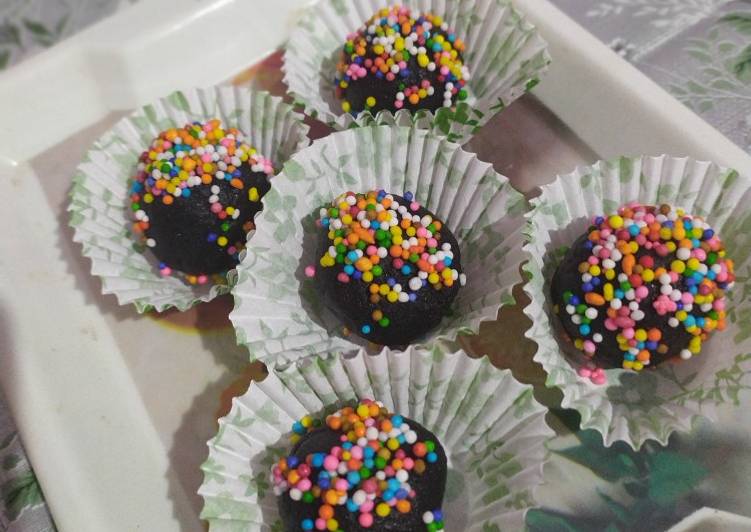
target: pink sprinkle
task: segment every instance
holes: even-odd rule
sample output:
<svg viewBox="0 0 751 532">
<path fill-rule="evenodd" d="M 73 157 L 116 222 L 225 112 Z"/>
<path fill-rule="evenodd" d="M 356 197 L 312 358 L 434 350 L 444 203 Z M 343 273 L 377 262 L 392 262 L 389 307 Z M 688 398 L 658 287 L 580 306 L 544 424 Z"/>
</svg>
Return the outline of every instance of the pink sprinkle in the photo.
<svg viewBox="0 0 751 532">
<path fill-rule="evenodd" d="M 360 507 L 360 511 L 364 513 L 368 513 L 372 511 L 374 507 L 374 502 L 371 500 L 366 500 Z M 375 493 L 375 488 L 374 490 L 369 493 Z"/>
<path fill-rule="evenodd" d="M 300 476 L 304 477 L 308 477 L 311 473 L 312 472 L 310 467 L 307 463 L 303 463 L 299 465 L 297 469 Z"/>
<path fill-rule="evenodd" d="M 316 270 L 315 272 L 315 267 L 311 265 L 310 265 L 305 268 L 304 272 L 306 276 L 310 278 L 315 276 Z"/>
<path fill-rule="evenodd" d="M 635 333 L 634 329 L 630 327 L 626 328 L 624 328 L 624 329 L 621 333 L 624 338 L 629 339 L 633 338 Z M 617 325 L 618 323 L 618 319 L 620 319 L 619 317 L 616 321 Z"/>
<path fill-rule="evenodd" d="M 446 66 L 442 66 L 440 70 L 441 75 L 446 76 L 448 75 L 450 71 L 448 67 Z"/>
<path fill-rule="evenodd" d="M 401 258 L 397 258 L 392 261 L 393 266 L 398 269 L 402 268 L 404 266 L 404 262 Z"/>
<path fill-rule="evenodd" d="M 345 491 L 348 489 L 349 485 L 347 480 L 343 478 L 338 478 L 340 479 L 337 479 L 334 485 L 335 485 L 335 489 L 338 491 Z"/>
<path fill-rule="evenodd" d="M 618 329 L 618 328 L 613 319 L 611 318 L 607 318 L 604 323 L 605 327 L 610 331 L 614 331 Z"/>
<path fill-rule="evenodd" d="M 604 374 L 593 375 L 591 379 L 592 382 L 597 385 L 602 385 L 606 383 L 607 382 L 607 378 L 606 374 L 602 373 Z"/>
<path fill-rule="evenodd" d="M 207 153 L 205 153 L 201 156 L 201 160 L 205 163 L 208 163 L 212 161 L 212 157 L 211 154 Z"/>
<path fill-rule="evenodd" d="M 221 212 L 223 208 L 222 209 L 222 205 L 218 202 L 216 202 L 211 205 L 210 209 L 214 214 Z"/>
<path fill-rule="evenodd" d="M 435 264 L 435 267 L 438 272 L 444 271 L 443 270 L 445 269 L 445 265 L 443 262 L 439 262 Z"/>
<path fill-rule="evenodd" d="M 594 354 L 596 350 L 596 347 L 594 343 L 590 340 L 586 340 L 583 344 L 584 352 L 590 354 Z"/>
<path fill-rule="evenodd" d="M 392 81 L 396 78 L 395 77 L 394 73 L 390 72 L 388 72 L 385 77 L 388 81 Z"/>
<path fill-rule="evenodd" d="M 371 256 L 377 254 L 377 247 L 373 245 L 369 245 L 366 249 L 366 252 L 368 256 Z"/>
<path fill-rule="evenodd" d="M 403 101 L 399 100 L 395 100 L 394 103 L 395 108 L 400 109 L 402 108 L 404 104 Z"/>
<path fill-rule="evenodd" d="M 689 292 L 683 292 L 681 298 L 682 303 L 685 304 L 692 304 L 694 300 L 693 295 Z"/>
<path fill-rule="evenodd" d="M 377 485 L 375 481 L 375 479 L 371 478 L 366 480 L 362 483 L 362 488 L 367 494 L 375 493 L 377 489 Z"/>
<path fill-rule="evenodd" d="M 359 524 L 364 528 L 369 528 L 373 525 L 374 519 L 372 513 L 361 513 L 358 519 Z"/>
<path fill-rule="evenodd" d="M 588 257 L 588 263 L 592 265 L 596 265 L 599 263 L 599 259 L 596 257 L 591 255 L 591 256 Z"/>
<path fill-rule="evenodd" d="M 419 203 L 415 202 L 411 202 L 410 205 L 410 210 L 415 211 L 417 211 L 418 210 L 420 206 Z"/>
<path fill-rule="evenodd" d="M 316 529 L 319 530 L 326 530 L 326 521 L 322 518 L 317 518 L 315 522 Z"/>
<path fill-rule="evenodd" d="M 414 462 L 412 458 L 408 457 L 403 460 L 403 467 L 408 470 L 411 470 L 414 466 Z"/>
<path fill-rule="evenodd" d="M 417 236 L 420 237 L 424 238 L 427 234 L 427 231 L 425 227 L 419 227 L 416 232 Z"/>
<path fill-rule="evenodd" d="M 692 249 L 691 255 L 701 261 L 704 261 L 706 258 L 706 252 L 701 248 L 697 248 L 693 250 Z"/>
<path fill-rule="evenodd" d="M 329 453 L 324 460 L 324 468 L 328 471 L 333 471 L 337 469 L 339 462 L 339 460 L 335 457 Z"/>
<path fill-rule="evenodd" d="M 435 238 L 432 238 L 428 239 L 427 243 L 429 247 L 438 247 L 438 243 L 436 239 Z"/>
<path fill-rule="evenodd" d="M 199 285 L 203 285 L 207 283 L 208 279 L 209 278 L 205 275 L 199 275 L 197 279 L 197 281 Z"/>
<path fill-rule="evenodd" d="M 165 267 L 161 269 L 160 272 L 162 276 L 167 276 L 171 275 L 172 271 L 170 267 Z"/>
<path fill-rule="evenodd" d="M 358 460 L 362 458 L 363 454 L 363 452 L 362 447 L 356 446 L 354 446 L 350 451 L 352 457 Z"/>
<path fill-rule="evenodd" d="M 649 295 L 649 291 L 647 287 L 643 285 L 635 289 L 635 295 L 640 299 L 644 299 Z"/>
<path fill-rule="evenodd" d="M 578 371 L 578 375 L 581 377 L 585 378 L 589 378 L 591 375 L 591 370 L 585 367 L 581 367 Z"/>
</svg>

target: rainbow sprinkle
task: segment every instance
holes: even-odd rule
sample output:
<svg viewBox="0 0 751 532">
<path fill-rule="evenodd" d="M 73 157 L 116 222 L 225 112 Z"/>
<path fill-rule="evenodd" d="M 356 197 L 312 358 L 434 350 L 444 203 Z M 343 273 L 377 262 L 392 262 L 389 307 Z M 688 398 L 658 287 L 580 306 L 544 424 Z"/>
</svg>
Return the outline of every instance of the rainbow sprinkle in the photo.
<svg viewBox="0 0 751 532">
<path fill-rule="evenodd" d="M 361 193 L 346 192 L 333 201 L 329 208 L 322 208 L 316 225 L 328 229 L 329 249 L 319 262 L 322 268 L 341 267 L 337 280 L 342 283 L 363 282 L 368 285 L 371 303 L 377 306 L 381 303 L 405 303 L 417 301 L 420 290 L 429 286 L 435 290 L 449 288 L 457 282 L 464 287 L 467 277 L 453 266 L 454 252 L 449 242 L 440 243 L 443 224 L 429 215 L 420 216 L 416 213 L 421 207 L 410 192 L 404 194 L 405 203 L 401 204 L 390 194 L 380 190 Z M 360 331 L 365 337 L 372 332 L 374 327 L 389 327 L 391 320 L 380 307 L 372 312 L 372 322 L 362 324 Z M 385 274 L 381 261 L 390 261 L 391 266 L 406 280 L 403 287 L 396 278 Z M 309 265 L 304 271 L 309 278 L 315 276 L 315 267 Z"/>
<path fill-rule="evenodd" d="M 355 407 L 347 407 L 327 417 L 325 423 L 328 429 L 340 434 L 341 445 L 332 447 L 327 453 L 312 453 L 302 458 L 292 455 L 282 458 L 273 466 L 271 474 L 275 495 L 280 496 L 286 493 L 292 500 L 310 503 L 319 502 L 318 519 L 302 519 L 300 526 L 302 530 L 342 530 L 335 516 L 335 508 L 339 506 L 358 514 L 358 523 L 364 528 L 376 527 L 379 518 L 386 518 L 394 512 L 402 514 L 410 513 L 416 494 L 408 482 L 412 476 L 423 474 L 428 467 L 439 460 L 435 441 L 418 441 L 418 436 L 402 416 L 389 413 L 382 403 L 363 398 Z M 321 425 L 310 416 L 306 416 L 293 424 L 291 441 L 296 444 L 301 437 Z M 441 510 L 424 512 L 422 519 L 428 531 L 444 529 L 443 516 Z"/>
<path fill-rule="evenodd" d="M 245 142 L 245 135 L 235 128 L 223 129 L 220 120 L 214 119 L 205 123 L 195 122 L 178 129 L 172 128 L 162 132 L 140 156 L 136 174 L 132 179 L 130 196 L 133 221 L 132 230 L 149 247 L 153 248 L 158 244 L 149 234 L 150 220 L 146 210 L 148 205 L 160 201 L 166 206 L 190 197 L 195 187 L 212 187 L 207 206 L 217 219 L 227 221 L 220 224 L 218 233 L 212 232 L 207 233 L 207 240 L 225 249 L 227 253 L 236 258 L 245 246 L 245 241 L 231 242 L 223 234 L 230 230 L 230 220 L 237 220 L 241 215 L 240 210 L 233 205 L 223 205 L 219 198 L 220 189 L 218 182 L 225 181 L 231 186 L 241 190 L 246 187 L 239 166 L 249 164 L 252 171 L 265 173 L 269 177 L 273 175 L 273 167 L 270 161 L 257 154 L 255 149 Z M 185 275 L 189 284 L 204 284 L 208 282 L 209 275 Z M 259 191 L 254 187 L 248 189 L 249 201 L 260 201 Z M 160 273 L 164 276 L 173 275 L 173 270 L 166 264 L 160 262 Z M 253 229 L 253 222 L 249 220 L 243 226 L 245 233 Z"/>
<path fill-rule="evenodd" d="M 619 209 L 618 214 L 607 217 L 599 216 L 594 219 L 584 244 L 591 254 L 578 268 L 581 278 L 580 290 L 563 292 L 565 314 L 577 328 L 580 336 L 573 343 L 588 356 L 595 357 L 604 334 L 594 331 L 595 320 L 604 324 L 604 330 L 615 334 L 619 349 L 623 352 L 622 368 L 640 371 L 657 355 L 662 357 L 678 355 L 685 360 L 699 353 L 703 343 L 713 331 L 725 329 L 725 291 L 734 284 L 733 262 L 727 257 L 721 241 L 709 225 L 701 219 L 667 205 L 656 207 L 632 203 Z M 679 351 L 664 342 L 664 330 L 638 326 L 650 311 L 668 317 L 667 323 L 670 328 L 683 327 L 691 336 L 688 345 Z M 598 382 L 600 373 L 589 370 L 585 376 Z"/>
<path fill-rule="evenodd" d="M 421 101 L 433 96 L 437 90 L 442 92 L 442 107 L 451 107 L 455 100 L 467 99 L 466 82 L 469 78 L 469 69 L 461 62 L 464 44 L 440 17 L 432 14 L 413 15 L 408 7 L 397 6 L 380 10 L 355 33 L 348 35 L 334 81 L 336 97 L 342 100 L 342 111 L 356 113 L 363 110 L 353 108 L 352 103 L 346 99 L 347 89 L 369 76 L 388 81 L 398 81 L 398 90 L 392 102 L 378 102 L 379 94 L 369 94 L 364 101 L 365 109 L 382 108 L 392 105 L 397 110 L 407 105 L 417 109 Z"/>
</svg>

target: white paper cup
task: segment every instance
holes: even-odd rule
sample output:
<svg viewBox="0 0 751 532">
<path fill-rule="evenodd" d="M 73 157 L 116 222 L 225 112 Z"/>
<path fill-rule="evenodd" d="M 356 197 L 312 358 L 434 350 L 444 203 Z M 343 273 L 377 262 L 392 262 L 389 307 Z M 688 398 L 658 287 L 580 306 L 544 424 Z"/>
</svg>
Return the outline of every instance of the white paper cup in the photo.
<svg viewBox="0 0 751 532">
<path fill-rule="evenodd" d="M 506 0 L 407 0 L 403 1 L 357 0 L 320 0 L 312 5 L 303 13 L 286 46 L 284 56 L 284 80 L 296 102 L 305 107 L 306 113 L 339 130 L 373 123 L 405 126 L 415 124 L 463 144 L 491 118 L 537 84 L 550 62 L 547 46 L 534 27 Z M 466 43 L 465 64 L 469 67 L 471 76 L 467 84 L 469 98 L 452 109 L 444 108 L 434 113 L 424 110 L 413 113 L 408 110 L 400 110 L 395 114 L 388 111 L 379 112 L 375 117 L 367 110 L 355 117 L 341 110 L 341 102 L 335 99 L 333 82 L 336 65 L 347 35 L 355 31 L 379 9 L 398 3 L 421 13 L 431 13 L 441 16 Z"/>
<path fill-rule="evenodd" d="M 545 443 L 554 434 L 544 421 L 546 409 L 534 400 L 531 387 L 517 382 L 508 370 L 495 369 L 486 358 L 470 359 L 456 344 L 439 343 L 430 351 L 411 347 L 403 352 L 384 351 L 374 357 L 361 351 L 355 353 L 319 355 L 278 368 L 260 383 L 252 383 L 246 395 L 234 399 L 230 413 L 219 421 L 219 433 L 208 443 L 209 457 L 203 465 L 204 481 L 199 491 L 205 502 L 201 516 L 209 522 L 210 531 L 237 530 L 276 530 L 280 524 L 276 498 L 270 486 L 271 465 L 290 450 L 289 437 L 293 423 L 305 415 L 327 413 L 365 397 L 382 401 L 390 411 L 411 418 L 433 432 L 440 440 L 447 454 L 449 470 L 443 508 L 447 531 L 522 530 L 527 509 L 535 505 L 534 490 L 542 481 L 542 467 L 547 455 Z"/>
<path fill-rule="evenodd" d="M 129 207 L 129 181 L 135 174 L 138 158 L 160 132 L 173 127 L 182 127 L 187 123 L 220 118 L 225 127 L 236 127 L 245 133 L 250 144 L 261 154 L 272 161 L 277 169 L 296 151 L 308 145 L 308 126 L 302 123 L 302 116 L 279 98 L 264 92 L 232 87 L 215 87 L 175 92 L 136 111 L 122 120 L 95 142 L 76 170 L 70 195 L 70 224 L 74 230 L 74 240 L 83 245 L 83 254 L 92 260 L 92 274 L 101 277 L 103 294 L 114 294 L 120 304 L 134 303 L 139 312 L 153 309 L 159 311 L 172 307 L 184 310 L 201 301 L 207 301 L 230 290 L 229 284 L 189 285 L 176 277 L 162 277 L 158 271 L 156 258 L 132 235 Z"/>
<path fill-rule="evenodd" d="M 607 447 L 616 441 L 624 441 L 637 449 L 649 438 L 665 445 L 672 431 L 688 431 L 701 416 L 715 419 L 715 408 L 739 404 L 739 394 L 748 391 L 751 384 L 751 303 L 747 297 L 748 273 L 751 266 L 751 213 L 747 210 L 751 200 L 751 180 L 733 170 L 687 158 L 660 157 L 624 157 L 595 164 L 558 177 L 552 184 L 542 187 L 542 194 L 532 201 L 533 209 L 528 215 L 527 242 L 524 249 L 530 260 L 525 268 L 532 277 L 524 287 L 532 302 L 524 311 L 534 323 L 526 335 L 539 345 L 534 358 L 548 372 L 547 387 L 559 387 L 563 393 L 562 407 L 576 409 L 581 415 L 581 427 L 600 431 Z M 638 373 L 621 369 L 606 370 L 607 383 L 599 386 L 577 375 L 577 365 L 563 350 L 558 335 L 556 317 L 551 311 L 550 284 L 560 255 L 556 252 L 583 234 L 594 216 L 615 213 L 620 206 L 633 201 L 648 204 L 668 203 L 707 220 L 723 241 L 735 265 L 739 281 L 728 294 L 730 300 L 727 330 L 715 332 L 704 345 L 701 354 L 681 363 L 667 363 Z"/>
<path fill-rule="evenodd" d="M 444 318 L 437 327 L 413 343 L 426 343 L 442 337 L 454 341 L 459 333 L 477 333 L 481 322 L 496 319 L 500 306 L 513 303 L 512 287 L 520 281 L 519 268 L 523 258 L 522 252 L 525 200 L 490 164 L 479 161 L 475 155 L 464 151 L 457 145 L 423 130 L 405 127 L 373 126 L 336 133 L 315 142 L 308 148 L 294 155 L 275 179 L 275 187 L 263 198 L 264 210 L 255 218 L 256 232 L 236 271 L 238 280 L 233 290 L 236 305 L 230 316 L 237 332 L 238 341 L 248 347 L 252 358 L 267 362 L 284 361 L 330 350 L 356 349 L 362 345 L 380 349 L 352 333 L 344 336 L 341 323 L 319 300 L 313 281 L 305 278 L 304 268 L 319 261 L 316 251 L 318 235 L 313 224 L 313 216 L 340 194 L 349 190 L 360 192 L 378 189 L 401 195 L 410 190 L 419 203 L 431 211 L 453 232 L 459 243 L 462 267 L 467 278 L 452 305 L 452 315 Z"/>
</svg>

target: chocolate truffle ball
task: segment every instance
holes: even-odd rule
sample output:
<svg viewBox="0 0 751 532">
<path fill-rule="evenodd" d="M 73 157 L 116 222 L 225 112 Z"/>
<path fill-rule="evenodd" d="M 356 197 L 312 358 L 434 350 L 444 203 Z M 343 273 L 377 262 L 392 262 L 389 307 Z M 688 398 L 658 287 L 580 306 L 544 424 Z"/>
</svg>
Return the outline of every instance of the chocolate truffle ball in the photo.
<svg viewBox="0 0 751 532">
<path fill-rule="evenodd" d="M 423 207 L 407 192 L 403 198 L 381 190 L 358 194 L 349 192 L 338 197 L 328 206 L 321 209 L 317 224 L 319 228 L 318 265 L 306 268 L 307 273 L 315 275 L 313 281 L 324 302 L 349 330 L 374 343 L 393 346 L 404 346 L 434 328 L 449 311 L 452 302 L 465 282 L 458 243 L 449 229 L 429 211 Z"/>
<path fill-rule="evenodd" d="M 218 119 L 203 123 L 194 123 L 162 132 L 141 155 L 136 173 L 131 183 L 131 203 L 134 231 L 151 250 L 160 262 L 159 269 L 163 276 L 178 273 L 191 284 L 205 284 L 211 276 L 224 274 L 237 264 L 239 254 L 245 247 L 247 232 L 253 228 L 253 218 L 261 208 L 260 198 L 270 189 L 269 177 L 274 173 L 271 162 L 258 154 L 247 142 L 243 133 L 236 129 L 223 129 Z"/>
<path fill-rule="evenodd" d="M 554 275 L 551 291 L 555 310 L 568 337 L 601 368 L 620 367 L 639 371 L 646 367 L 653 367 L 669 359 L 688 359 L 700 353 L 704 341 L 715 331 L 725 328 L 725 293 L 734 283 L 733 263 L 726 255 L 722 242 L 705 221 L 668 205 L 652 206 L 629 204 L 613 215 L 596 217 L 586 232 L 572 244 Z"/>
<path fill-rule="evenodd" d="M 426 109 L 434 112 L 443 107 L 451 107 L 458 101 L 466 99 L 467 93 L 465 86 L 470 72 L 463 62 L 464 43 L 438 15 L 413 13 L 407 7 L 396 6 L 380 10 L 355 33 L 348 36 L 339 61 L 335 78 L 335 96 L 341 100 L 342 110 L 356 115 L 365 109 L 374 114 L 385 109 L 394 112 L 400 109 L 416 110 Z"/>
<path fill-rule="evenodd" d="M 368 530 L 389 531 L 415 531 L 434 529 L 443 528 L 442 505 L 447 475 L 447 459 L 442 445 L 432 433 L 418 423 L 400 415 L 390 413 L 382 404 L 367 400 L 363 400 L 354 407 L 346 407 L 330 416 L 318 427 L 309 415 L 294 424 L 293 431 L 296 442 L 289 455 L 279 460 L 272 468 L 272 477 L 284 531 L 316 530 L 316 522 L 320 520 L 332 530 L 355 532 Z"/>
</svg>

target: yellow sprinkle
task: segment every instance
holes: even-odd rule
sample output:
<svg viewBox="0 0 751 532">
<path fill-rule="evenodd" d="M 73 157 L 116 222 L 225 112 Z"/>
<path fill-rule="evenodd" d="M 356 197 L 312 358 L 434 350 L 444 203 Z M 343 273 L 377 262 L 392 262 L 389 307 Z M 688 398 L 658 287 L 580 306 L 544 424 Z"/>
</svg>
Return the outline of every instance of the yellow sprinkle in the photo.
<svg viewBox="0 0 751 532">
<path fill-rule="evenodd" d="M 654 280 L 655 276 L 654 271 L 650 269 L 645 269 L 642 273 L 641 275 L 644 281 L 647 282 L 651 282 Z"/>
<path fill-rule="evenodd" d="M 429 274 L 428 278 L 428 282 L 431 284 L 436 284 L 438 283 L 440 279 L 437 273 L 433 272 L 434 273 Z"/>
<path fill-rule="evenodd" d="M 646 341 L 647 339 L 647 332 L 643 329 L 637 329 L 635 332 L 635 337 L 637 341 L 642 342 Z"/>
<path fill-rule="evenodd" d="M 371 282 L 372 281 L 374 277 L 371 271 L 367 271 L 362 274 L 362 280 L 367 283 Z"/>
<path fill-rule="evenodd" d="M 394 303 L 398 301 L 398 293 L 392 291 L 387 294 L 387 300 L 392 303 Z"/>
<path fill-rule="evenodd" d="M 224 236 L 220 236 L 217 240 L 218 245 L 222 247 L 226 246 L 228 242 L 228 239 Z"/>
<path fill-rule="evenodd" d="M 351 108 L 351 107 L 350 103 L 346 100 L 343 100 L 341 105 L 343 112 L 349 112 Z"/>
<path fill-rule="evenodd" d="M 260 196 L 256 187 L 251 187 L 248 191 L 248 197 L 250 201 L 255 202 L 259 201 Z"/>
<path fill-rule="evenodd" d="M 150 193 L 146 193 L 143 198 L 145 203 L 147 203 L 148 204 L 153 202 L 154 198 L 152 194 Z"/>
<path fill-rule="evenodd" d="M 614 295 L 614 289 L 612 284 L 610 283 L 605 283 L 603 287 L 603 295 L 606 301 L 610 301 L 613 299 Z"/>
<path fill-rule="evenodd" d="M 374 107 L 376 104 L 376 99 L 372 96 L 368 96 L 370 97 L 366 98 L 366 102 L 365 103 L 367 107 Z"/>
<path fill-rule="evenodd" d="M 612 228 L 617 229 L 621 228 L 623 226 L 624 222 L 622 217 L 618 215 L 614 215 L 609 218 L 609 224 Z"/>
</svg>

